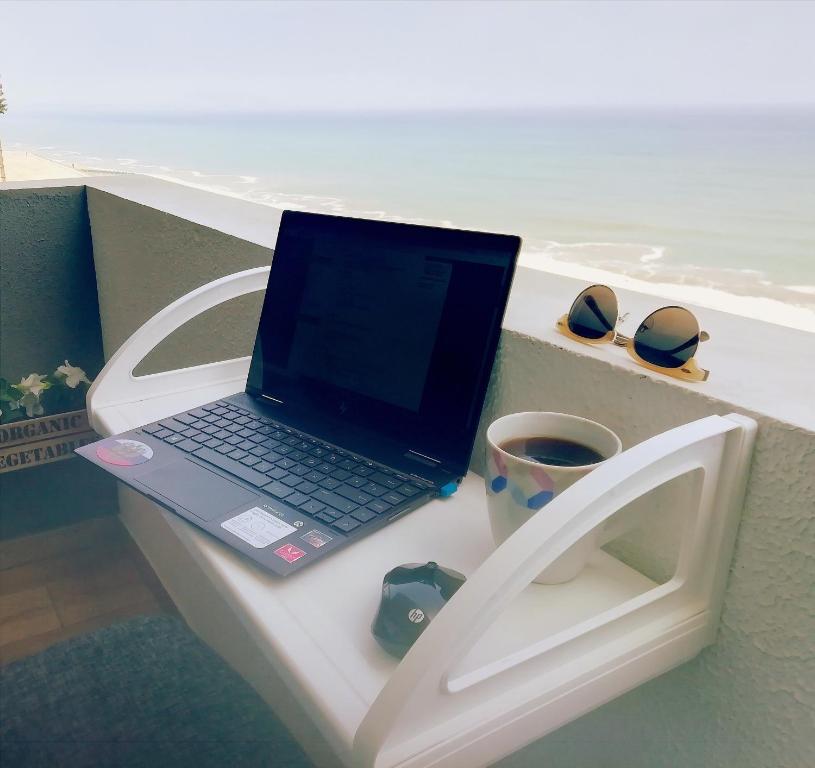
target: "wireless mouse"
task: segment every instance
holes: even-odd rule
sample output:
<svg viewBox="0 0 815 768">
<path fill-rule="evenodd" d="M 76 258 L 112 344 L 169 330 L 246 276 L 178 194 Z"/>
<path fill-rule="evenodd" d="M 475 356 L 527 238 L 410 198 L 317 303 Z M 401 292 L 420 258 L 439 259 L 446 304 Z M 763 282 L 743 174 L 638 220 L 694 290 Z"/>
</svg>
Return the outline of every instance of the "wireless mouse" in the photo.
<svg viewBox="0 0 815 768">
<path fill-rule="evenodd" d="M 442 567 L 432 561 L 425 564 L 414 563 L 398 566 L 387 573 L 383 579 L 382 594 L 379 609 L 370 629 L 383 649 L 392 655 L 402 658 L 430 622 L 466 580 L 462 574 Z"/>
</svg>

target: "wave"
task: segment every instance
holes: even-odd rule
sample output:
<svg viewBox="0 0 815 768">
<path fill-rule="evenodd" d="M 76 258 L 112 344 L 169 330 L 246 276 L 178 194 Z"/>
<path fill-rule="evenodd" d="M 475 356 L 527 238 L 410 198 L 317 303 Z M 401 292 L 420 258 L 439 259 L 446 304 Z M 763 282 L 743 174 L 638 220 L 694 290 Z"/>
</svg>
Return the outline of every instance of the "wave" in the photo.
<svg viewBox="0 0 815 768">
<path fill-rule="evenodd" d="M 669 247 L 657 243 L 584 241 L 567 243 L 550 240 L 529 240 L 524 247 L 522 262 L 526 266 L 657 294 L 670 298 L 815 331 L 815 285 L 783 285 L 772 281 L 761 270 L 712 266 L 671 261 Z M 143 162 L 135 158 L 117 158 L 105 164 L 97 157 L 81 156 L 73 162 L 77 168 L 94 173 L 137 173 L 268 206 L 280 210 L 291 209 L 454 228 L 458 225 L 452 220 L 408 216 L 382 208 L 367 208 L 336 196 L 296 193 L 279 189 L 271 179 L 250 175 L 206 173 L 196 169 L 178 169 Z M 47 152 L 52 155 L 74 152 L 50 146 Z"/>
</svg>

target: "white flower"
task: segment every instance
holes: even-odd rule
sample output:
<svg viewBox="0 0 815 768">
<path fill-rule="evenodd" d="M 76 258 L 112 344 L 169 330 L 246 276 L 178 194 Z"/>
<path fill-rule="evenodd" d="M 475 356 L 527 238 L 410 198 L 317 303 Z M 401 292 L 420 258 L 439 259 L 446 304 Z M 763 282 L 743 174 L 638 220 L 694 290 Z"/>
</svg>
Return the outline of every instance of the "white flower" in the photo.
<svg viewBox="0 0 815 768">
<path fill-rule="evenodd" d="M 81 383 L 91 384 L 84 370 L 78 367 L 72 366 L 65 360 L 64 365 L 58 366 L 54 374 L 64 376 L 66 385 L 70 388 L 75 388 Z"/>
<path fill-rule="evenodd" d="M 28 391 L 18 403 L 24 408 L 28 417 L 31 418 L 44 414 L 44 409 L 39 400 L 39 394 L 35 394 L 31 391 Z"/>
<path fill-rule="evenodd" d="M 28 377 L 21 379 L 20 383 L 15 386 L 25 395 L 31 394 L 38 400 L 41 393 L 51 385 L 43 379 L 47 377 L 32 372 Z M 22 398 L 21 402 L 26 398 Z"/>
</svg>

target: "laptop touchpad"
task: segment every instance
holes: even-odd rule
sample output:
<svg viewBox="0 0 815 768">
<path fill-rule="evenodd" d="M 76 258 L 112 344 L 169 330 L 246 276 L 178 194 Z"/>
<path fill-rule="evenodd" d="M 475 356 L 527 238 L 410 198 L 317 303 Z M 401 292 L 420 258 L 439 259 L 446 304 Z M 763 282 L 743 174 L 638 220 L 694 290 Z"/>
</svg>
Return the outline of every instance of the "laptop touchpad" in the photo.
<svg viewBox="0 0 815 768">
<path fill-rule="evenodd" d="M 183 507 L 202 519 L 207 521 L 257 497 L 257 494 L 243 488 L 223 477 L 213 473 L 188 460 L 183 460 L 149 473 L 139 478 L 139 482 L 168 500 Z"/>
</svg>

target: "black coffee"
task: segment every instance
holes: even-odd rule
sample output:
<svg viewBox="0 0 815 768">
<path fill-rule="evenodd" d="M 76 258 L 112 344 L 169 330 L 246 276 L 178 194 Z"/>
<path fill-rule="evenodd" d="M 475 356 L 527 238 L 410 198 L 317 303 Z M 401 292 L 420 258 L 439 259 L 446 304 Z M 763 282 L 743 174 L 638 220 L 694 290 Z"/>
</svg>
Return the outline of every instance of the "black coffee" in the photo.
<svg viewBox="0 0 815 768">
<path fill-rule="evenodd" d="M 605 458 L 592 448 L 579 443 L 564 439 L 543 437 L 519 437 L 504 442 L 499 446 L 505 451 L 520 458 L 554 466 L 574 467 L 594 464 L 601 461 Z"/>
</svg>

